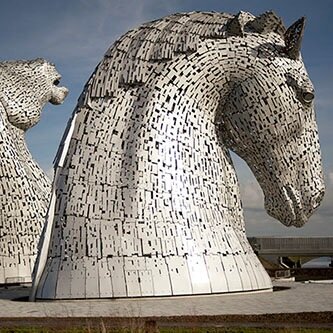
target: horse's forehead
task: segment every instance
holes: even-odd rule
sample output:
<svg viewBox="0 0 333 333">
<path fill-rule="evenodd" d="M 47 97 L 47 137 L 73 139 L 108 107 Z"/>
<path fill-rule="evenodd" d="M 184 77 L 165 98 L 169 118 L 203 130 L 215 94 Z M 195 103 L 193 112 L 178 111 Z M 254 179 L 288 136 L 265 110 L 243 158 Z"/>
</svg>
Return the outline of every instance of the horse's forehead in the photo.
<svg viewBox="0 0 333 333">
<path fill-rule="evenodd" d="M 259 62 L 256 62 L 258 71 L 257 72 L 262 74 L 267 75 L 267 80 L 274 80 L 283 78 L 283 80 L 287 79 L 291 79 L 301 86 L 305 85 L 308 86 L 313 86 L 303 62 L 301 60 L 295 61 L 289 59 L 284 57 L 276 57 L 270 60 L 265 59 Z M 261 71 L 259 68 L 260 65 Z M 254 73 L 256 73 L 255 69 Z"/>
<path fill-rule="evenodd" d="M 310 79 L 306 69 L 302 61 L 298 61 L 297 64 L 293 64 L 289 69 L 287 72 L 287 79 L 291 79 L 296 82 L 297 82 L 298 86 L 313 88 L 313 85 Z"/>
</svg>

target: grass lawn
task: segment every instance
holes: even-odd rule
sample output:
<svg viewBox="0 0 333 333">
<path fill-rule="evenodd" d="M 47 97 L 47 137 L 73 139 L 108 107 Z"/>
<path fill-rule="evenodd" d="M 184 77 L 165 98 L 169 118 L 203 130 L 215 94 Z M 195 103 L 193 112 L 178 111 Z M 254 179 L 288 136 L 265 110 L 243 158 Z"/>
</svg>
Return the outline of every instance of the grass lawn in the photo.
<svg viewBox="0 0 333 333">
<path fill-rule="evenodd" d="M 115 328 L 106 328 L 103 324 L 98 328 L 92 328 L 88 327 L 60 329 L 56 328 L 53 329 L 49 328 L 40 328 L 35 327 L 27 328 L 4 328 L 0 329 L 0 333 L 66 333 L 106 333 L 110 332 L 115 333 L 151 333 L 155 332 L 166 333 L 265 333 L 263 332 L 272 333 L 324 333 L 333 332 L 333 329 L 326 328 L 254 328 L 256 327 L 248 328 L 216 328 L 206 327 L 194 328 L 196 327 L 188 328 L 162 328 L 158 329 L 154 328 L 151 329 L 143 327 Z"/>
</svg>

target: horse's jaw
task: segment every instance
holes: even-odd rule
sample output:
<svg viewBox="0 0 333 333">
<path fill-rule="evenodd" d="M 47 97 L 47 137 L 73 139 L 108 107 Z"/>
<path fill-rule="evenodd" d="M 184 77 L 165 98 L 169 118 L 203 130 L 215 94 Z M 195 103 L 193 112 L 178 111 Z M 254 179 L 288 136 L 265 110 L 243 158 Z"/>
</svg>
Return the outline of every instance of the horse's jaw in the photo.
<svg viewBox="0 0 333 333">
<path fill-rule="evenodd" d="M 318 192 L 318 193 L 310 203 L 304 202 L 304 201 L 299 191 L 290 185 L 282 186 L 280 193 L 277 197 L 271 195 L 267 196 L 265 194 L 265 208 L 268 214 L 278 220 L 283 224 L 289 227 L 293 226 L 298 228 L 303 226 L 307 222 L 309 218 L 320 204 L 324 195 L 324 189 Z"/>
<path fill-rule="evenodd" d="M 289 185 L 282 188 L 278 199 L 273 196 L 265 196 L 265 208 L 268 214 L 278 220 L 283 224 L 289 227 L 292 226 L 301 227 L 307 222 L 308 218 L 305 214 L 303 209 L 303 205 L 298 191 L 296 191 L 293 187 Z"/>
</svg>

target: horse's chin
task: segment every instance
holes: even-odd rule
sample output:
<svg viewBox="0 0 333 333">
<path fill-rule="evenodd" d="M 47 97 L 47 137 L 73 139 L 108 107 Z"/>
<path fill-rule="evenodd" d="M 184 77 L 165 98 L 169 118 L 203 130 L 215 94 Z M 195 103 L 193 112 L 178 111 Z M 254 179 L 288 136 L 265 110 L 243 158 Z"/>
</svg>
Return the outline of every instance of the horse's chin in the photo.
<svg viewBox="0 0 333 333">
<path fill-rule="evenodd" d="M 304 211 L 302 201 L 302 199 L 297 190 L 296 190 L 291 186 L 285 186 L 282 190 L 282 196 L 278 199 L 273 196 L 265 197 L 265 208 L 268 214 L 274 218 L 278 220 L 283 224 L 288 227 L 293 226 L 298 228 L 303 226 L 308 220 L 308 217 Z"/>
</svg>

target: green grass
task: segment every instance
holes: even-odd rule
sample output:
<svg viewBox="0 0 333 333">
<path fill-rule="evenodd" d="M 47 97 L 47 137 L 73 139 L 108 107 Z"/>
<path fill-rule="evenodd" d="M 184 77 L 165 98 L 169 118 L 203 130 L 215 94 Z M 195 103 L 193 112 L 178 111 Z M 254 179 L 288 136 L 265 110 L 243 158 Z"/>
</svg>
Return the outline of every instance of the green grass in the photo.
<svg viewBox="0 0 333 333">
<path fill-rule="evenodd" d="M 321 329 L 289 328 L 276 328 L 272 329 L 268 328 L 202 328 L 180 329 L 175 328 L 173 329 L 161 329 L 160 332 L 163 333 L 221 333 L 265 333 L 263 332 L 272 333 L 324 333 L 333 332 L 332 330 L 328 329 Z"/>
<path fill-rule="evenodd" d="M 329 329 L 325 329 L 301 328 L 202 328 L 180 329 L 174 328 L 176 329 L 166 329 L 168 330 L 161 329 L 160 332 L 163 333 L 221 333 L 266 333 L 264 332 L 271 333 L 324 333 L 333 332 L 333 330 Z"/>
</svg>

